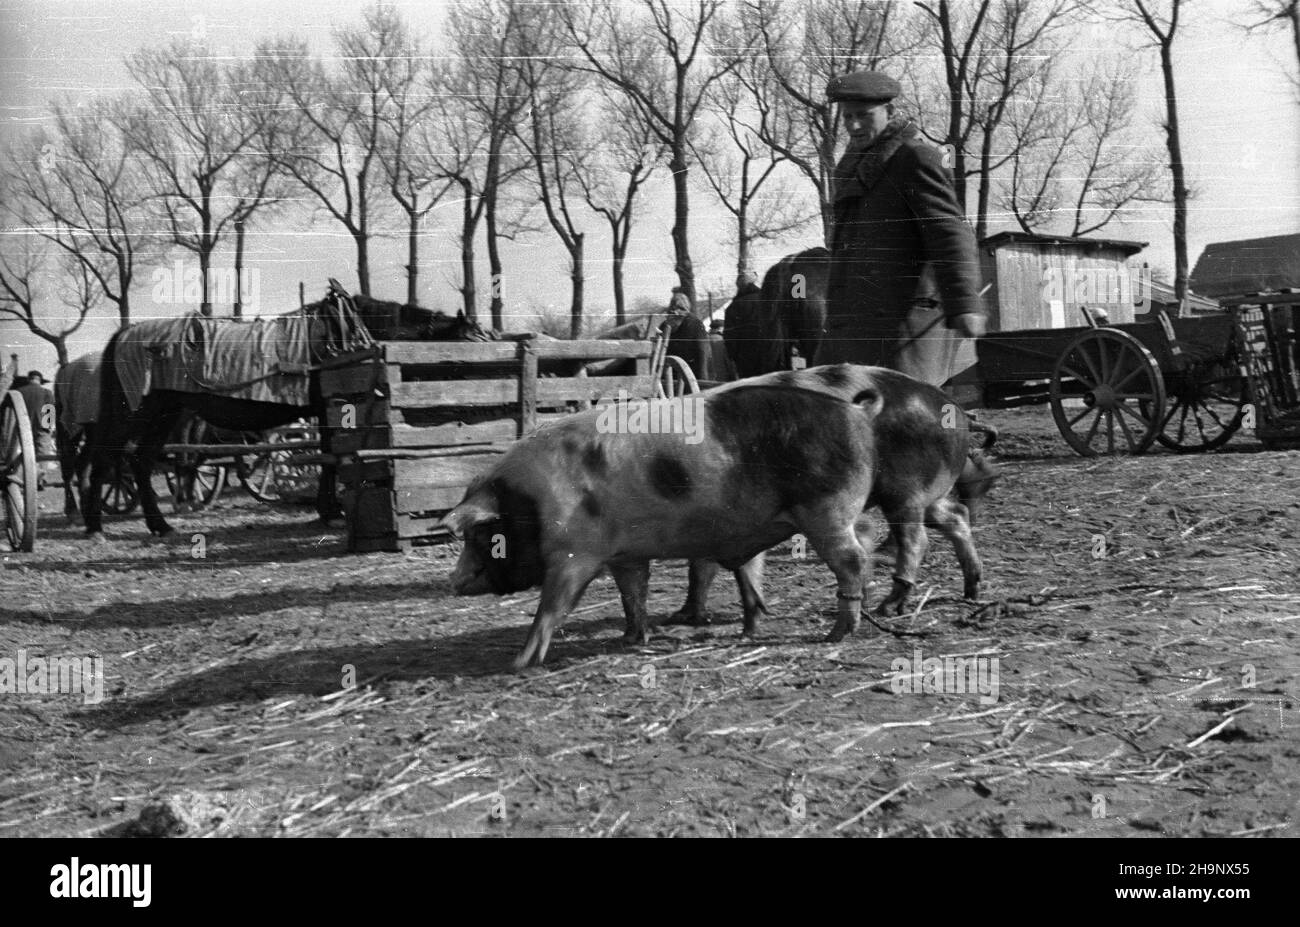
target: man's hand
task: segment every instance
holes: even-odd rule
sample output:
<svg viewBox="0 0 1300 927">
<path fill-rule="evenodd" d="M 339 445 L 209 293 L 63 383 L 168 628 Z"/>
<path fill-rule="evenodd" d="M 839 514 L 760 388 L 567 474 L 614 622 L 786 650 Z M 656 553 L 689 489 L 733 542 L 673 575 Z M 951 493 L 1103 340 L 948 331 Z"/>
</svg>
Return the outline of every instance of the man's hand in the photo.
<svg viewBox="0 0 1300 927">
<path fill-rule="evenodd" d="M 968 338 L 976 338 L 982 336 L 986 333 L 986 316 L 976 313 L 964 313 L 951 318 L 947 322 L 947 327 Z"/>
</svg>

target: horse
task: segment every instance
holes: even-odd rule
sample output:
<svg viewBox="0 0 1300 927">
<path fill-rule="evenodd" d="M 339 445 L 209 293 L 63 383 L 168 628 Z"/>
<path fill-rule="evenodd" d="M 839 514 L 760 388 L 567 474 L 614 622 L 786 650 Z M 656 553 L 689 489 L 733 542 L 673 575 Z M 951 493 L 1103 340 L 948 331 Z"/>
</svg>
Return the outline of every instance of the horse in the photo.
<svg viewBox="0 0 1300 927">
<path fill-rule="evenodd" d="M 223 395 L 234 388 L 210 383 L 195 377 L 187 367 L 181 370 L 188 387 L 201 386 L 201 392 L 152 385 L 138 396 L 138 407 L 133 411 L 124 378 L 128 367 L 118 368 L 124 337 L 133 332 L 126 354 L 139 350 L 134 341 L 147 342 L 150 337 L 175 330 L 177 320 L 146 321 L 115 333 L 104 352 L 99 384 L 100 403 L 96 422 L 88 432 L 90 471 L 78 481 L 87 537 L 102 536 L 101 488 L 116 462 L 124 455 L 134 474 L 149 533 L 163 538 L 173 532 L 160 512 L 150 477 L 166 441 L 183 415 L 191 412 L 217 428 L 243 432 L 262 432 L 307 417 L 317 417 L 323 442 L 328 446 L 329 435 L 319 380 L 319 364 L 330 357 L 373 346 L 375 334 L 381 339 L 414 335 L 424 340 L 493 341 L 493 335 L 461 313 L 455 318 L 416 306 L 402 306 L 377 300 L 362 299 L 363 311 L 353 311 L 354 300 L 333 281 L 325 299 L 279 318 L 306 335 L 305 352 L 311 363 L 296 372 L 308 374 L 305 391 L 300 383 L 290 394 L 303 402 L 276 396 L 274 402 Z M 318 516 L 328 525 L 339 526 L 343 514 L 337 498 L 335 466 L 323 463 L 316 502 Z M 247 386 L 271 375 L 241 384 Z"/>
<path fill-rule="evenodd" d="M 790 369 L 794 347 L 812 365 L 821 340 L 826 317 L 831 252 L 819 247 L 786 256 L 768 270 L 759 289 L 743 290 L 734 297 L 725 311 L 723 337 L 725 346 L 739 377 L 744 378 Z"/>
<path fill-rule="evenodd" d="M 462 309 L 454 317 L 438 310 L 432 310 L 413 304 L 382 300 L 361 294 L 350 297 L 357 313 L 376 340 L 385 341 L 408 340 L 437 341 L 466 341 L 477 342 L 498 340 L 501 335 L 467 318 Z"/>
</svg>

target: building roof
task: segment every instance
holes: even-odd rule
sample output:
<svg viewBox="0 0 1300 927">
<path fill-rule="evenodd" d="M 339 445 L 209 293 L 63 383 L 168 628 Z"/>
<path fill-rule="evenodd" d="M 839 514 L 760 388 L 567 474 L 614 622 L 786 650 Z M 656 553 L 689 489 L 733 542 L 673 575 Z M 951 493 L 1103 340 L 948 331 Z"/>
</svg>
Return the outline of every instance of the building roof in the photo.
<svg viewBox="0 0 1300 927">
<path fill-rule="evenodd" d="M 1150 282 L 1151 292 L 1151 298 L 1153 306 L 1174 306 L 1178 303 L 1174 296 L 1174 289 L 1172 285 L 1153 280 Z M 1206 313 L 1223 311 L 1221 305 L 1217 301 L 1189 291 L 1187 297 L 1187 305 L 1189 310 L 1194 313 Z"/>
<path fill-rule="evenodd" d="M 1190 285 L 1206 296 L 1229 296 L 1300 286 L 1300 233 L 1208 244 L 1198 259 L 1190 277 Z"/>
<path fill-rule="evenodd" d="M 1003 244 L 1012 243 L 1027 243 L 1075 247 L 1084 250 L 1113 249 L 1123 251 L 1129 256 L 1136 254 L 1146 248 L 1148 243 L 1124 240 L 1076 237 L 1031 233 L 1020 231 L 1004 231 L 985 238 L 979 243 L 981 247 L 995 248 Z"/>
</svg>

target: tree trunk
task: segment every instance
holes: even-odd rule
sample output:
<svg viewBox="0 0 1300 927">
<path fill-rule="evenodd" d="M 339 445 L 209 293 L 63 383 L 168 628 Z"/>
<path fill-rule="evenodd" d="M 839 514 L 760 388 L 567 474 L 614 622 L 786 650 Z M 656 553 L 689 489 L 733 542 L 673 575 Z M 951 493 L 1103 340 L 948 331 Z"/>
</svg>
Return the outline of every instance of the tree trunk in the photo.
<svg viewBox="0 0 1300 927">
<path fill-rule="evenodd" d="M 418 264 L 418 233 L 419 217 L 414 208 L 409 213 L 408 250 L 408 257 L 407 274 L 408 278 L 407 293 L 407 304 L 418 305 L 417 292 Z"/>
<path fill-rule="evenodd" d="M 357 269 L 359 292 L 364 295 L 370 296 L 370 283 L 368 269 L 368 234 L 363 230 L 352 233 L 356 244 L 357 256 Z"/>
<path fill-rule="evenodd" d="M 987 235 L 989 199 L 990 199 L 991 175 L 990 165 L 993 131 L 985 131 L 983 135 L 980 156 L 979 184 L 977 196 L 977 211 L 975 227 L 976 242 L 982 241 Z"/>
<path fill-rule="evenodd" d="M 1188 190 L 1186 184 L 1185 167 L 1181 154 L 1172 54 L 1172 35 L 1160 45 L 1162 76 L 1163 74 L 1167 108 L 1166 125 L 1167 144 L 1173 183 L 1174 209 L 1174 222 L 1173 226 L 1175 257 L 1174 295 L 1181 305 L 1187 294 L 1189 272 L 1187 246 L 1187 218 Z"/>
<path fill-rule="evenodd" d="M 463 310 L 467 319 L 477 321 L 474 241 L 477 221 L 474 214 L 471 191 L 467 182 L 460 184 L 464 193 L 461 241 L 462 287 Z"/>
<path fill-rule="evenodd" d="M 615 309 L 615 325 L 623 325 L 626 321 L 626 315 L 624 285 L 624 262 L 626 247 L 626 243 L 620 243 L 618 234 L 615 232 L 612 249 L 612 267 Z"/>
<path fill-rule="evenodd" d="M 584 308 L 584 233 L 573 233 L 573 245 L 570 250 L 572 265 L 571 323 L 570 325 L 571 339 L 581 338 Z"/>
<path fill-rule="evenodd" d="M 243 270 L 244 236 L 245 228 L 244 220 L 240 219 L 234 223 L 234 227 L 236 235 L 235 282 L 236 291 L 233 307 L 233 314 L 235 318 L 242 318 Z"/>
<path fill-rule="evenodd" d="M 493 327 L 499 330 L 504 330 L 503 317 L 503 301 L 502 296 L 504 281 L 500 257 L 496 224 L 496 209 L 495 194 L 489 200 L 486 209 L 486 229 L 491 287 L 490 312 Z"/>
<path fill-rule="evenodd" d="M 737 280 L 738 288 L 750 271 L 750 264 L 751 242 L 748 227 L 747 210 L 743 205 L 737 218 L 738 238 L 737 269 Z"/>
<path fill-rule="evenodd" d="M 69 355 L 67 345 L 67 335 L 59 335 L 53 341 L 53 345 L 56 351 L 57 361 L 59 369 L 65 368 L 69 361 Z"/>
<path fill-rule="evenodd" d="M 694 271 L 689 250 L 688 235 L 689 202 L 687 166 L 685 161 L 684 140 L 679 140 L 673 147 L 672 157 L 669 166 L 673 179 L 675 204 L 674 223 L 671 232 L 671 236 L 674 246 L 675 268 L 680 284 L 694 307 L 696 294 Z"/>
<path fill-rule="evenodd" d="M 198 254 L 200 266 L 201 286 L 202 290 L 201 294 L 200 313 L 208 317 L 212 316 L 212 305 L 210 299 L 210 272 L 211 250 L 202 242 Z M 206 231 L 204 234 L 206 239 Z"/>
</svg>

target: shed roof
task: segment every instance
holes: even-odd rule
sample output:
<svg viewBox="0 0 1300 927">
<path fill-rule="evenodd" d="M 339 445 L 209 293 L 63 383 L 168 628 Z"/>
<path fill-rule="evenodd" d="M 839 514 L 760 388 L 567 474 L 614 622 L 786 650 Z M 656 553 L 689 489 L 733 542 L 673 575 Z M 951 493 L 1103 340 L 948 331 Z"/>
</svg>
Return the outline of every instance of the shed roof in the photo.
<svg viewBox="0 0 1300 927">
<path fill-rule="evenodd" d="M 1012 243 L 1024 243 L 1070 247 L 1086 251 L 1090 250 L 1113 249 L 1119 250 L 1130 256 L 1139 252 L 1146 248 L 1148 243 L 1125 240 L 1077 237 L 1030 233 L 1019 231 L 1004 231 L 987 237 L 980 242 L 981 247 L 995 248 L 1003 244 Z"/>
<path fill-rule="evenodd" d="M 1198 259 L 1190 277 L 1190 284 L 1199 293 L 1209 296 L 1229 296 L 1300 286 L 1300 233 L 1208 244 Z"/>
</svg>

